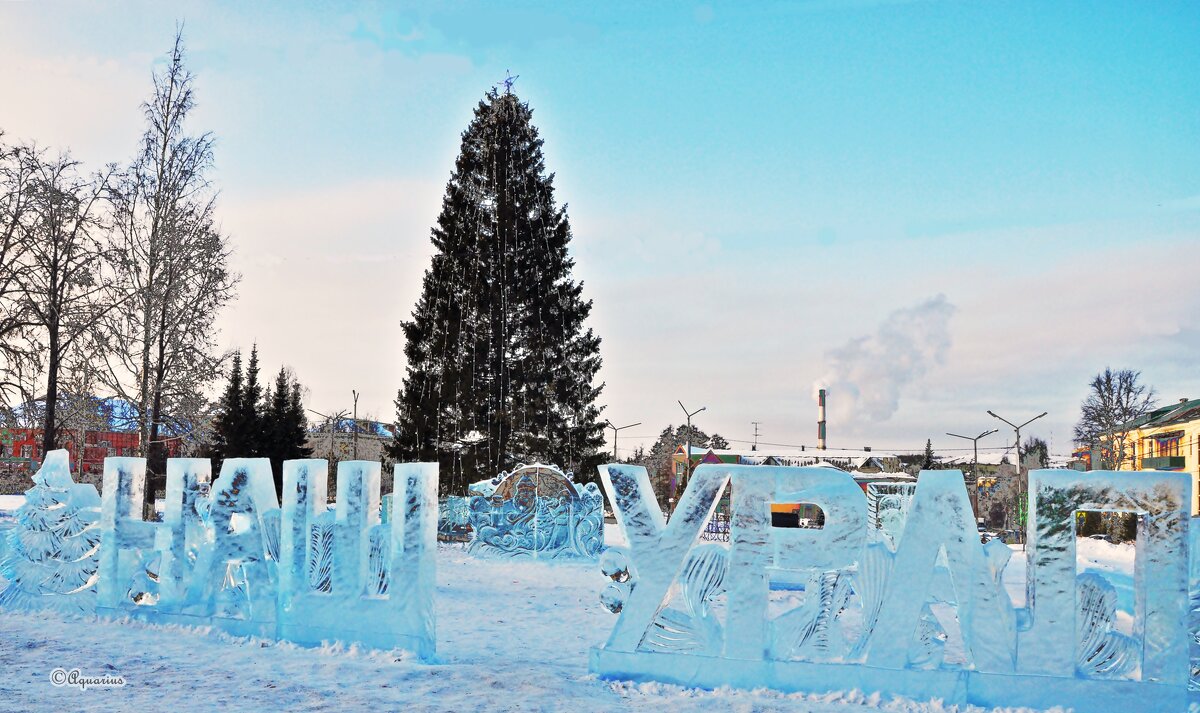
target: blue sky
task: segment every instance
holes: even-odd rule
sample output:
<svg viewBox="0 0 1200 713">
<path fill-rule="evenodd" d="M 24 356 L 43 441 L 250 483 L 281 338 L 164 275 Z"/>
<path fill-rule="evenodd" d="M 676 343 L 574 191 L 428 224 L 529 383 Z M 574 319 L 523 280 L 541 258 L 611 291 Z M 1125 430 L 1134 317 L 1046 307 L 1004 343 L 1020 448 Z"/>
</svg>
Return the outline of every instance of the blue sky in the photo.
<svg viewBox="0 0 1200 713">
<path fill-rule="evenodd" d="M 606 415 L 619 423 L 645 422 L 622 436 L 622 448 L 644 441 L 681 416 L 675 401 L 708 406 L 700 427 L 747 439 L 757 419 L 768 442 L 809 445 L 815 438 L 814 383 L 830 387 L 832 446 L 887 448 L 955 447 L 940 433 L 990 428 L 988 407 L 1014 419 L 1050 410 L 1040 434 L 1064 452 L 1089 377 L 1104 366 L 1140 368 L 1166 400 L 1200 396 L 1200 289 L 1196 280 L 1200 234 L 1200 8 L 1193 3 L 788 2 L 784 3 L 572 3 L 318 4 L 8 3 L 0 5 L 0 129 L 49 146 L 67 146 L 90 164 L 125 160 L 135 148 L 151 68 L 167 50 L 177 20 L 183 20 L 200 102 L 193 127 L 216 132 L 222 224 L 234 240 L 242 297 L 221 320 L 223 344 L 259 342 L 265 364 L 289 363 L 311 388 L 317 410 L 348 407 L 351 388 L 366 392 L 359 405 L 386 419 L 403 371 L 399 322 L 411 311 L 429 255 L 428 234 L 464 128 L 479 97 L 511 69 L 541 131 L 560 200 L 570 203 L 576 260 L 603 344 Z"/>
</svg>

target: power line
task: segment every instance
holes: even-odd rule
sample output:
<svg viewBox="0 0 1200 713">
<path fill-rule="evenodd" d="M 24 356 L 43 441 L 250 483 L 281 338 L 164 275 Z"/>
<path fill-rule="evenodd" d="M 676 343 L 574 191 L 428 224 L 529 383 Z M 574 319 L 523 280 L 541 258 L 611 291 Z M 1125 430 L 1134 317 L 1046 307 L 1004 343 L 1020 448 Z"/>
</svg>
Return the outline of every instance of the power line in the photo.
<svg viewBox="0 0 1200 713">
<path fill-rule="evenodd" d="M 757 445 L 810 450 L 816 451 L 818 447 L 814 444 L 787 444 L 758 441 Z M 924 445 L 918 448 L 875 448 L 881 452 L 906 453 L 924 453 Z M 1011 450 L 1013 445 L 1004 446 L 982 447 L 979 450 L 1006 451 Z M 972 451 L 972 448 L 938 448 L 936 452 Z M 729 438 L 727 440 L 731 442 L 753 444 L 753 440 Z M 830 450 L 860 450 L 858 449 L 839 449 L 835 448 Z"/>
<path fill-rule="evenodd" d="M 729 443 L 736 443 L 819 452 L 816 444 L 793 444 L 768 442 L 752 439 L 725 438 Z M 921 454 L 925 449 L 923 444 L 918 447 L 910 448 L 900 448 L 881 446 L 875 446 L 872 450 L 884 453 L 907 454 Z M 1008 452 L 1013 450 L 1014 444 L 1009 445 L 980 447 L 979 451 L 1001 451 Z M 656 439 L 662 434 L 638 434 L 624 436 L 629 439 L 640 440 Z M 965 452 L 975 450 L 969 447 L 957 448 L 946 448 L 938 447 L 935 452 Z M 834 448 L 828 450 L 861 450 L 859 449 L 842 449 Z"/>
</svg>

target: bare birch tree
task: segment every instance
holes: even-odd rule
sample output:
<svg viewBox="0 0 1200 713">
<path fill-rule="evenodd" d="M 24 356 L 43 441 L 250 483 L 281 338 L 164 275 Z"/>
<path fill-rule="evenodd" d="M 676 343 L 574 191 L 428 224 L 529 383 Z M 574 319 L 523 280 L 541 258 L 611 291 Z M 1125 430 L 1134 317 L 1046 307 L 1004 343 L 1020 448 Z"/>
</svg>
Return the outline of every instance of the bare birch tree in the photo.
<svg viewBox="0 0 1200 713">
<path fill-rule="evenodd" d="M 103 198 L 112 170 L 89 177 L 80 176 L 79 163 L 66 154 L 44 160 L 35 153 L 28 189 L 29 235 L 26 257 L 28 263 L 21 280 L 23 304 L 44 341 L 43 453 L 58 446 L 57 430 L 60 424 L 57 411 L 60 383 L 73 355 L 77 354 L 98 322 L 114 305 L 106 299 L 101 277 L 109 252 L 102 212 Z"/>
<path fill-rule="evenodd" d="M 23 146 L 12 146 L 5 143 L 4 136 L 0 131 L 0 404 L 7 413 L 15 396 L 17 406 L 33 398 L 29 383 L 39 370 L 39 351 L 36 339 L 36 319 L 28 308 L 23 289 L 30 266 L 29 251 L 32 234 L 29 227 L 31 217 L 30 202 L 30 187 L 38 157 L 35 151 Z"/>
<path fill-rule="evenodd" d="M 142 106 L 147 126 L 138 156 L 119 177 L 111 194 L 118 259 L 114 262 L 113 299 L 124 301 L 125 308 L 111 313 L 96 337 L 97 355 L 102 360 L 100 383 L 130 404 L 144 457 L 148 457 L 151 472 L 160 483 L 164 470 L 164 437 L 190 434 L 204 415 L 204 392 L 221 365 L 216 351 L 214 321 L 219 309 L 232 298 L 238 278 L 226 267 L 230 250 L 214 219 L 215 194 L 206 176 L 213 163 L 213 136 L 208 133 L 189 135 L 183 125 L 194 105 L 193 76 L 185 67 L 182 35 L 177 34 L 167 67 L 153 74 L 153 96 Z"/>
<path fill-rule="evenodd" d="M 1090 383 L 1088 396 L 1081 405 L 1081 416 L 1074 429 L 1074 440 L 1081 446 L 1101 446 L 1106 452 L 1105 459 L 1109 467 L 1119 470 L 1129 454 L 1128 434 L 1126 424 L 1153 409 L 1156 402 L 1156 394 L 1153 388 L 1140 382 L 1140 372 L 1128 369 L 1114 370 L 1106 367 L 1104 371 L 1096 375 Z"/>
</svg>

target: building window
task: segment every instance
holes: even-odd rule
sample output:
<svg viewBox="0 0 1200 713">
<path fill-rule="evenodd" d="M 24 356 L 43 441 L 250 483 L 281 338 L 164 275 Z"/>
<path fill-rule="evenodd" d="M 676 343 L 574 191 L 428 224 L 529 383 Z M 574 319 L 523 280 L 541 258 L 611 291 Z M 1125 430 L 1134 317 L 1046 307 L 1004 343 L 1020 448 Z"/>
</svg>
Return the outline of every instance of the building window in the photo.
<svg viewBox="0 0 1200 713">
<path fill-rule="evenodd" d="M 1178 436 L 1162 439 L 1156 439 L 1157 453 L 1158 457 L 1176 456 L 1180 455 L 1180 444 L 1181 438 Z"/>
</svg>

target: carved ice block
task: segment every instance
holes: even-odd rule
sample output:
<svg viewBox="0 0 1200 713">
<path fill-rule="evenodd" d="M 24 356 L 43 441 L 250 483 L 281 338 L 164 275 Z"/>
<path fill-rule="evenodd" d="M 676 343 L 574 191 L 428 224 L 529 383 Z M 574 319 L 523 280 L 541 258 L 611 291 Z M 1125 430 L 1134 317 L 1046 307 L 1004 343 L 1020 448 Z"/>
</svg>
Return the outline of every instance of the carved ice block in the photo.
<svg viewBox="0 0 1200 713">
<path fill-rule="evenodd" d="M 192 565 L 190 561 L 204 545 L 208 534 L 203 522 L 201 512 L 208 504 L 202 500 L 201 489 L 211 485 L 212 462 L 205 458 L 172 458 L 167 461 L 167 479 L 162 528 L 158 529 L 156 547 L 162 554 L 161 565 L 159 572 L 160 608 L 169 609 L 181 607 Z"/>
<path fill-rule="evenodd" d="M 658 505 L 646 469 L 640 466 L 610 464 L 599 467 L 604 485 L 618 522 L 628 540 L 630 556 L 639 575 L 638 584 L 629 594 L 606 647 L 615 650 L 632 652 L 636 650 L 664 606 L 671 586 L 682 570 L 686 556 L 710 517 L 729 478 L 727 472 L 703 465 L 696 469 L 669 523 Z"/>
<path fill-rule="evenodd" d="M 260 634 L 275 630 L 275 592 L 274 562 L 269 561 L 270 541 L 278 539 L 272 528 L 278 527 L 278 502 L 269 458 L 228 458 L 222 463 L 221 474 L 211 489 L 208 518 L 213 540 L 200 549 L 187 593 L 183 611 L 190 615 L 245 623 L 233 625 L 235 631 Z"/>
<path fill-rule="evenodd" d="M 351 461 L 339 463 L 336 511 L 326 511 L 323 461 L 291 461 L 285 464 L 285 493 L 283 514 L 282 579 L 280 637 L 308 645 L 333 640 L 385 649 L 399 647 L 415 651 L 424 659 L 435 653 L 434 589 L 436 585 L 437 463 L 412 463 L 395 465 L 392 510 L 387 524 L 380 522 L 380 466 L 376 461 Z M 326 567 L 333 575 L 325 578 L 318 570 Z"/>
<path fill-rule="evenodd" d="M 828 468 L 768 466 L 713 466 L 700 466 L 729 474 L 732 479 L 730 573 L 728 585 L 729 608 L 725 653 L 727 657 L 757 660 L 763 659 L 772 645 L 767 613 L 771 576 L 807 580 L 811 574 L 848 567 L 857 560 L 864 544 L 867 511 L 865 495 L 848 473 Z M 771 507 L 772 502 L 803 502 L 817 504 L 826 515 L 822 529 L 771 527 Z"/>
<path fill-rule="evenodd" d="M 1188 532 L 1192 479 L 1185 473 L 1150 471 L 1139 472 L 1036 470 L 1029 474 L 1028 596 L 1033 626 L 1020 637 L 1020 671 L 1061 676 L 1075 675 L 1077 628 L 1075 518 L 1077 511 L 1130 512 L 1139 516 L 1134 578 L 1135 602 L 1133 637 L 1142 641 L 1142 680 L 1176 684 L 1186 683 L 1188 676 Z"/>
<path fill-rule="evenodd" d="M 944 550 L 952 581 L 960 626 L 965 646 L 972 662 L 977 670 L 1002 673 L 1013 671 L 1015 650 L 1014 627 L 1011 603 L 995 578 L 979 538 L 970 502 L 961 473 L 956 470 L 922 471 L 911 503 L 904 532 L 897 551 L 867 658 L 867 664 L 888 668 L 904 668 L 909 664 L 910 645 L 918 631 L 924 607 L 930 596 L 930 587 L 939 553 Z"/>
<path fill-rule="evenodd" d="M 302 459 L 285 461 L 283 465 L 283 481 L 279 573 L 279 594 L 281 602 L 284 606 L 295 593 L 305 591 L 307 582 L 307 566 L 314 556 L 315 547 L 309 534 L 316 521 L 327 509 L 328 465 L 325 459 Z"/>
<path fill-rule="evenodd" d="M 145 495 L 146 463 L 144 458 L 105 458 L 100 522 L 102 543 L 97 586 L 97 609 L 118 609 L 132 605 L 128 596 L 132 579 L 140 568 L 144 567 L 144 554 L 154 548 L 158 528 L 155 523 L 143 522 L 142 509 Z"/>
</svg>

